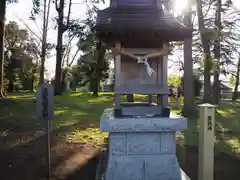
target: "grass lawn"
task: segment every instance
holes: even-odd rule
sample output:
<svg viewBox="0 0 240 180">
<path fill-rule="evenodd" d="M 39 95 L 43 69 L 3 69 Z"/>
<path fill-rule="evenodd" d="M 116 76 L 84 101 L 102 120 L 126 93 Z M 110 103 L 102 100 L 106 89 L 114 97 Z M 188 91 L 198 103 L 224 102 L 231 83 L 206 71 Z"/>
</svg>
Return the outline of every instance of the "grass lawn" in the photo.
<svg viewBox="0 0 240 180">
<path fill-rule="evenodd" d="M 55 152 L 53 156 L 62 157 L 61 162 L 69 159 L 71 153 L 75 153 L 80 149 L 91 147 L 98 147 L 104 142 L 104 138 L 108 135 L 99 130 L 99 119 L 104 109 L 113 105 L 113 98 L 112 94 L 102 94 L 96 98 L 87 93 L 67 93 L 55 98 L 55 115 L 52 121 L 53 137 L 53 146 L 52 151 Z M 40 121 L 36 118 L 36 108 L 35 95 L 30 93 L 17 93 L 9 96 L 10 101 L 5 101 L 0 102 L 0 158 L 5 159 L 0 162 L 0 168 L 6 173 L 8 172 L 13 175 L 13 170 L 17 171 L 17 169 L 27 161 L 32 162 L 34 158 L 44 160 L 44 139 L 40 142 L 45 132 L 44 127 L 44 122 Z M 217 154 L 223 152 L 235 157 L 240 154 L 240 102 L 233 103 L 229 101 L 222 101 L 221 106 L 217 108 L 216 127 L 216 150 Z M 196 119 L 189 119 L 188 124 L 189 128 L 185 131 L 177 134 L 177 138 L 180 145 L 186 147 L 196 147 L 198 143 L 198 127 Z M 38 179 L 33 175 L 29 177 L 29 166 L 19 172 L 27 180 Z M 175 114 L 180 111 L 176 106 L 176 102 L 169 100 Z M 14 177 L 7 175 L 0 178 L 2 180 L 14 180 Z M 33 169 L 31 173 L 39 171 L 39 168 L 45 167 L 43 161 L 37 169 Z M 54 171 L 59 168 L 57 160 L 54 164 Z M 145 96 L 137 96 L 137 99 L 147 98 Z M 33 157 L 29 160 L 27 156 Z M 39 176 L 43 176 L 40 172 Z"/>
<path fill-rule="evenodd" d="M 112 106 L 112 97 L 102 97 L 94 98 L 87 94 L 81 93 L 73 93 L 71 94 L 64 94 L 63 96 L 59 96 L 55 98 L 55 106 L 54 117 L 52 121 L 52 127 L 53 131 L 57 131 L 59 133 L 57 135 L 66 140 L 72 142 L 80 142 L 84 143 L 90 141 L 88 140 L 96 141 L 97 144 L 100 144 L 103 136 L 107 134 L 101 133 L 98 127 L 99 121 L 100 116 L 104 109 Z M 22 94 L 24 93 L 10 96 L 8 98 L 14 100 L 7 103 L 1 107 L 0 114 L 0 132 L 2 135 L 2 137 L 6 137 L 7 141 L 5 142 L 1 141 L 0 147 L 8 148 L 31 140 L 39 136 L 44 135 L 45 132 L 44 127 L 44 122 L 38 121 L 36 114 L 36 107 L 34 94 Z"/>
<path fill-rule="evenodd" d="M 217 107 L 216 118 L 216 129 L 215 133 L 216 137 L 216 143 L 215 145 L 216 149 L 216 153 L 223 152 L 224 152 L 230 155 L 238 158 L 240 154 L 240 102 L 233 102 L 224 100 L 220 102 L 222 103 Z M 185 141 L 185 145 L 190 146 L 198 146 L 198 132 L 199 128 L 197 119 L 189 119 L 188 122 L 188 128 L 186 131 L 178 133 L 178 138 Z"/>
</svg>

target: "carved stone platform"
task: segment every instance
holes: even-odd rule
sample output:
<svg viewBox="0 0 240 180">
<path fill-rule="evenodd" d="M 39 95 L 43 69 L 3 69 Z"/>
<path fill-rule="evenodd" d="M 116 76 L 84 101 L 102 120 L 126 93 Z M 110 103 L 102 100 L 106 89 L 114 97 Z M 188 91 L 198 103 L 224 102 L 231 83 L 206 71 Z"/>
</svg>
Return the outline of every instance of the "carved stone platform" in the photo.
<svg viewBox="0 0 240 180">
<path fill-rule="evenodd" d="M 180 169 L 176 155 L 176 149 L 175 132 L 183 130 L 187 128 L 187 119 L 180 116 L 176 116 L 170 115 L 169 119 L 164 117 L 124 118 L 115 118 L 113 114 L 113 109 L 106 109 L 103 114 L 100 121 L 100 126 L 102 131 L 109 132 L 109 151 L 108 164 L 105 176 L 107 180 L 189 180 L 186 174 Z"/>
</svg>

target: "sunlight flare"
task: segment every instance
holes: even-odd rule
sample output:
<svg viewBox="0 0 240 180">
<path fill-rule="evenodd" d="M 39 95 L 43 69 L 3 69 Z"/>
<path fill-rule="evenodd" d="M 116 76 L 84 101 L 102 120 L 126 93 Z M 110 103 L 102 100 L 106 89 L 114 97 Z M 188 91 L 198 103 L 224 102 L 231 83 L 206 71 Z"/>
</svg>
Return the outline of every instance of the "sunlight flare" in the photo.
<svg viewBox="0 0 240 180">
<path fill-rule="evenodd" d="M 183 13 L 186 9 L 188 5 L 189 1 L 190 0 L 180 0 L 182 1 L 178 0 L 174 0 L 173 6 L 173 10 L 175 14 L 179 14 L 178 15 Z"/>
</svg>

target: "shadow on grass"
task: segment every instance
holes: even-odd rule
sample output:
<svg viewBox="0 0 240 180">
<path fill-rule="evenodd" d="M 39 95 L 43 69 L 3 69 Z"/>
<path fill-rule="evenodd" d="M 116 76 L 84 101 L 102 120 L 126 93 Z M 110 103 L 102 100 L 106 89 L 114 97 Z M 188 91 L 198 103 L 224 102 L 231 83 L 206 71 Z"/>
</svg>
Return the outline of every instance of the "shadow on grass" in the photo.
<svg viewBox="0 0 240 180">
<path fill-rule="evenodd" d="M 0 164 L 0 168 L 3 173 L 1 175 L 1 180 L 16 180 L 20 177 L 25 180 L 40 179 L 45 177 L 47 171 L 46 167 L 46 158 L 45 160 L 46 154 L 46 136 L 42 136 L 23 144 L 14 146 L 10 148 L 4 148 L 6 149 L 1 148 L 0 153 L 0 157 L 1 161 Z M 80 152 L 86 148 L 84 143 L 81 142 L 77 143 L 69 143 L 64 140 L 60 137 L 58 137 L 59 134 L 64 132 L 66 133 L 72 131 L 66 131 L 68 128 L 72 129 L 72 126 L 78 127 L 78 124 L 74 124 L 74 125 L 64 126 L 60 128 L 53 131 L 51 137 L 52 155 L 51 160 L 52 158 L 52 167 L 54 171 L 57 167 L 57 166 L 65 161 L 75 154 Z"/>
<path fill-rule="evenodd" d="M 98 129 L 98 122 L 101 114 L 104 108 L 111 106 L 111 97 L 108 98 L 100 96 L 99 98 L 94 98 L 86 94 L 75 93 L 71 94 L 66 94 L 60 97 L 55 97 L 55 116 L 52 122 L 53 130 L 51 134 L 52 146 L 52 168 L 55 175 L 55 179 L 66 179 L 68 175 L 71 179 L 76 176 L 81 175 L 78 179 L 83 176 L 85 180 L 90 180 L 94 179 L 95 164 L 96 158 L 95 159 L 89 155 L 90 149 L 97 149 L 97 145 L 102 143 L 103 135 Z M 1 175 L 1 180 L 13 180 L 17 179 L 32 180 L 45 179 L 46 175 L 46 138 L 44 130 L 44 122 L 36 121 L 36 102 L 33 95 L 29 94 L 25 96 L 23 95 L 9 97 L 14 103 L 5 105 L 0 111 L 0 128 L 1 132 L 0 141 L 0 168 L 3 173 Z M 79 170 L 74 176 L 73 169 L 69 175 L 66 171 L 65 177 L 61 177 L 62 171 L 57 167 L 67 161 L 75 161 L 71 158 L 77 154 L 83 158 L 82 163 L 78 162 L 74 168 L 79 169 L 81 164 L 81 169 L 87 167 L 92 166 L 89 170 L 81 170 L 81 174 Z M 92 154 L 92 156 L 96 156 L 96 154 Z"/>
</svg>

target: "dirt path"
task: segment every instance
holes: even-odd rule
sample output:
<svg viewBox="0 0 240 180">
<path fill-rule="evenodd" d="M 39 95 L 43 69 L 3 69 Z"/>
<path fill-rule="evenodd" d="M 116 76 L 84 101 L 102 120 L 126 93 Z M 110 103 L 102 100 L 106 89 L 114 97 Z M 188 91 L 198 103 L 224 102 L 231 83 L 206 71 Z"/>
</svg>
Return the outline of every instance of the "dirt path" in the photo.
<svg viewBox="0 0 240 180">
<path fill-rule="evenodd" d="M 95 176 L 96 165 L 98 161 L 98 149 L 82 145 L 82 144 L 67 143 L 57 137 L 52 137 L 52 157 L 51 155 L 52 164 L 53 180 L 76 180 L 74 179 L 94 180 Z M 0 180 L 45 180 L 47 170 L 45 151 L 46 153 L 45 138 L 43 137 L 27 144 L 11 148 L 11 149 L 0 150 L 0 165 L 1 173 Z"/>
</svg>

